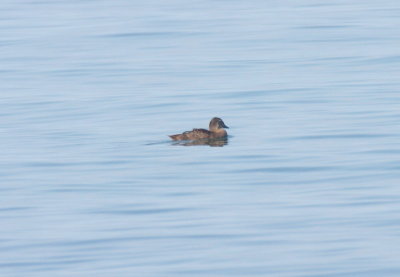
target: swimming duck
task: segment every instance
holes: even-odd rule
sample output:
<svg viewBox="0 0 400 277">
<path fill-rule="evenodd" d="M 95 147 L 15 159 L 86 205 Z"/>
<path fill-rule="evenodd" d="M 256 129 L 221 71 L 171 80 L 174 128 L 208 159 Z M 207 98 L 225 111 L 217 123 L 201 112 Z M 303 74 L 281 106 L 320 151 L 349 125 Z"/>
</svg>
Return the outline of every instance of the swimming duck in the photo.
<svg viewBox="0 0 400 277">
<path fill-rule="evenodd" d="M 194 129 L 191 131 L 187 131 L 181 134 L 172 135 L 168 135 L 174 140 L 188 140 L 209 139 L 220 138 L 227 137 L 227 133 L 224 129 L 224 128 L 228 128 L 221 119 L 217 117 L 215 117 L 211 119 L 209 126 L 209 130 L 203 129 Z"/>
</svg>

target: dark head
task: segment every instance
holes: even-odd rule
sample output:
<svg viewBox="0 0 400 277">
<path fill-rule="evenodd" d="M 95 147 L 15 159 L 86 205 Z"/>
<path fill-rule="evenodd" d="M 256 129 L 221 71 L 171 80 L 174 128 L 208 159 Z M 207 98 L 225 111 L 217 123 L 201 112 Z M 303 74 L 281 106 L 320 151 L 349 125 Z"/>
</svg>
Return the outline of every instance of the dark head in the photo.
<svg viewBox="0 0 400 277">
<path fill-rule="evenodd" d="M 223 119 L 217 118 L 219 117 L 215 117 L 210 121 L 209 128 L 210 130 L 214 130 L 226 128 L 230 128 L 227 126 L 226 126 L 222 120 Z"/>
</svg>

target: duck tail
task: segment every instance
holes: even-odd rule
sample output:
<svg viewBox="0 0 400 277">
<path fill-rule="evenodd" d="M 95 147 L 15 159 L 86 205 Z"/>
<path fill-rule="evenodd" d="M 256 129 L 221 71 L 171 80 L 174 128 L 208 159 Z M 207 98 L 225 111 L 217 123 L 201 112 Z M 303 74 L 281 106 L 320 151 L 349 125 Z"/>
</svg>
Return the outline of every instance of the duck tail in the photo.
<svg viewBox="0 0 400 277">
<path fill-rule="evenodd" d="M 177 135 L 167 135 L 173 140 L 179 140 L 181 135 L 179 134 L 175 134 Z"/>
</svg>

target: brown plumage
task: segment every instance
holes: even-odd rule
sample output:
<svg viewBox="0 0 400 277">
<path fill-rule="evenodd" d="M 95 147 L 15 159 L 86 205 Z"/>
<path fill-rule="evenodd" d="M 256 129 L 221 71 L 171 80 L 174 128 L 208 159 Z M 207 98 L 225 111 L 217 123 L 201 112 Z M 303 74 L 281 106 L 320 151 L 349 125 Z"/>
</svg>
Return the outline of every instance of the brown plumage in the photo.
<svg viewBox="0 0 400 277">
<path fill-rule="evenodd" d="M 209 130 L 203 129 L 194 129 L 191 131 L 187 131 L 181 134 L 171 135 L 170 134 L 171 139 L 176 140 L 192 140 L 207 139 L 222 138 L 227 136 L 227 132 L 223 129 L 225 128 L 229 128 L 229 127 L 225 125 L 221 118 L 214 117 L 210 122 L 209 126 Z"/>
</svg>

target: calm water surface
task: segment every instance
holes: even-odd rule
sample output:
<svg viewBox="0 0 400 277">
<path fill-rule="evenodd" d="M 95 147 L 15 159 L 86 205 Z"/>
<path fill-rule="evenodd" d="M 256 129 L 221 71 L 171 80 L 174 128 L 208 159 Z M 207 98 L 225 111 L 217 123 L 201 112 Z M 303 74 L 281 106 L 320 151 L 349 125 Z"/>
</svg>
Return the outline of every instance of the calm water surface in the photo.
<svg viewBox="0 0 400 277">
<path fill-rule="evenodd" d="M 400 3 L 396 1 L 191 1 L 55 1 L 3 0 L 0 9 L 0 276 L 7 276 L 300 276 L 400 276 L 400 49 Z M 220 116 L 230 128 L 227 144 L 218 147 L 174 145 L 166 135 L 207 126 L 212 116 Z"/>
</svg>

